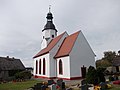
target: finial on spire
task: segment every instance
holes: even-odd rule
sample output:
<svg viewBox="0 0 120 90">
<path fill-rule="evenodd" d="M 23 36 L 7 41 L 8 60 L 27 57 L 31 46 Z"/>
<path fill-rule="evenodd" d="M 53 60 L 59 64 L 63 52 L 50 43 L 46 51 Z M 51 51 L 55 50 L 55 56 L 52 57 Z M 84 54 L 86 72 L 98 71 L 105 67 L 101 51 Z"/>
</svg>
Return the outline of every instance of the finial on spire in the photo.
<svg viewBox="0 0 120 90">
<path fill-rule="evenodd" d="M 51 10 L 51 5 L 49 5 L 49 13 Z"/>
</svg>

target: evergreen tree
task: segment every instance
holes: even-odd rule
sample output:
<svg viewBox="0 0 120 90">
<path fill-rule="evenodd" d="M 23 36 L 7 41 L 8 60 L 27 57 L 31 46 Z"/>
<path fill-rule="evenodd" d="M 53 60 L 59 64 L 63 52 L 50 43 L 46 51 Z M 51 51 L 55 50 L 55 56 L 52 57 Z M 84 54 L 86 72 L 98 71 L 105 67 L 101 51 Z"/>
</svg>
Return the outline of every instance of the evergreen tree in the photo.
<svg viewBox="0 0 120 90">
<path fill-rule="evenodd" d="M 86 79 L 87 83 L 96 85 L 100 83 L 101 82 L 105 82 L 104 73 L 103 73 L 105 69 L 100 68 L 96 69 L 92 66 L 91 65 L 88 69 L 88 71 L 86 75 Z"/>
</svg>

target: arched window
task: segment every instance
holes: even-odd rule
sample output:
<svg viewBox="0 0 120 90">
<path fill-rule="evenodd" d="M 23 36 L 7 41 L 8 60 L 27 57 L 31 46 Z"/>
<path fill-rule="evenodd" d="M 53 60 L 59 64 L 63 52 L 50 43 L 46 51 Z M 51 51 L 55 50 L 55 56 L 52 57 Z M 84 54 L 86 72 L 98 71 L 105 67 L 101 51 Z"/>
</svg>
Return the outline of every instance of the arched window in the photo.
<svg viewBox="0 0 120 90">
<path fill-rule="evenodd" d="M 45 69 L 46 71 L 45 64 L 45 58 L 43 58 L 43 75 L 45 75 Z"/>
<path fill-rule="evenodd" d="M 41 74 L 41 60 L 40 58 L 39 65 L 39 74 Z"/>
<path fill-rule="evenodd" d="M 63 69 L 62 64 L 62 60 L 60 58 L 59 63 L 59 74 L 63 74 Z"/>
<path fill-rule="evenodd" d="M 37 73 L 38 70 L 38 61 L 36 59 L 36 75 L 38 72 Z"/>
</svg>

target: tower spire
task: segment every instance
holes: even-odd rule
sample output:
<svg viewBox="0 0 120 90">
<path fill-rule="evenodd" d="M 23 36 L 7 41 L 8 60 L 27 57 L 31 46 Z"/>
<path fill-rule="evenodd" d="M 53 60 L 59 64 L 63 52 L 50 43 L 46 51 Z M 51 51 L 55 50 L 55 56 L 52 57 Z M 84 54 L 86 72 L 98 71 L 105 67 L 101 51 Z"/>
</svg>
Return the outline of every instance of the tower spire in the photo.
<svg viewBox="0 0 120 90">
<path fill-rule="evenodd" d="M 47 17 L 47 21 L 46 26 L 45 24 L 43 31 L 42 29 L 42 33 L 44 30 L 48 30 L 51 29 L 56 31 L 57 33 L 57 31 L 54 24 L 53 23 L 52 18 L 53 20 L 53 16 L 51 12 L 51 5 L 49 5 L 49 13 L 48 11 L 47 15 L 46 19 Z"/>
</svg>

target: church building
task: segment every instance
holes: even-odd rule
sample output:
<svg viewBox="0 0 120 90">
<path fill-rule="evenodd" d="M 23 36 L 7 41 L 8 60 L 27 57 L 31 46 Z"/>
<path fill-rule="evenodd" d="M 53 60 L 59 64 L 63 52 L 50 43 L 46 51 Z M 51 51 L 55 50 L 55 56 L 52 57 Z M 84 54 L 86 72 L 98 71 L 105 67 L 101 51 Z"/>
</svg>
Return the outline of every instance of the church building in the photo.
<svg viewBox="0 0 120 90">
<path fill-rule="evenodd" d="M 95 66 L 95 55 L 86 39 L 83 34 L 82 31 L 78 31 L 70 35 L 68 35 L 68 33 L 66 31 L 59 35 L 57 35 L 57 31 L 58 32 L 54 25 L 52 20 L 53 18 L 52 13 L 49 11 L 46 18 L 47 18 L 47 22 L 42 31 L 42 39 L 41 48 L 40 52 L 39 52 L 33 57 L 34 61 L 34 77 L 37 78 L 50 78 L 48 79 L 60 78 L 68 80 L 79 79 L 85 77 L 86 72 L 88 67 L 91 66 Z"/>
</svg>

